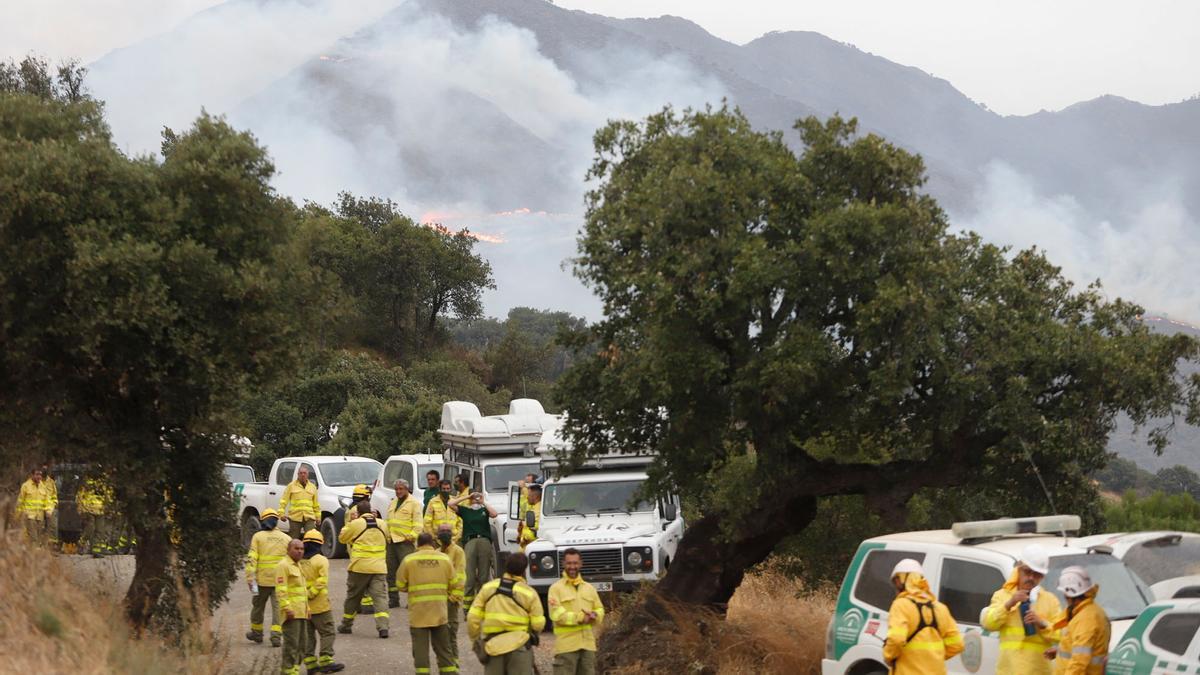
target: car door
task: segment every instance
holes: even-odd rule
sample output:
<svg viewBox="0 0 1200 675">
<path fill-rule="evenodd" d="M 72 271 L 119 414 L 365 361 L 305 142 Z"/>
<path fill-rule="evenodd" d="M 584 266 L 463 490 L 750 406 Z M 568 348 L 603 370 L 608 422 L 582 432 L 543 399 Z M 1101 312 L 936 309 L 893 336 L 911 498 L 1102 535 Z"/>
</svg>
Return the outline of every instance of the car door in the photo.
<svg viewBox="0 0 1200 675">
<path fill-rule="evenodd" d="M 1163 612 L 1149 628 L 1144 639 L 1144 646 L 1154 657 L 1154 673 L 1172 673 L 1195 672 L 1200 665 L 1197 661 L 1197 635 L 1200 630 L 1200 608 L 1187 610 L 1179 609 Z"/>
<path fill-rule="evenodd" d="M 999 641 L 994 633 L 985 633 L 981 625 L 982 612 L 989 606 L 992 595 L 1003 586 L 1006 580 L 1005 574 L 999 566 L 982 560 L 943 554 L 938 565 L 937 599 L 946 605 L 957 624 L 964 641 L 964 652 L 947 662 L 947 671 L 965 673 L 994 672 L 999 658 Z"/>
</svg>

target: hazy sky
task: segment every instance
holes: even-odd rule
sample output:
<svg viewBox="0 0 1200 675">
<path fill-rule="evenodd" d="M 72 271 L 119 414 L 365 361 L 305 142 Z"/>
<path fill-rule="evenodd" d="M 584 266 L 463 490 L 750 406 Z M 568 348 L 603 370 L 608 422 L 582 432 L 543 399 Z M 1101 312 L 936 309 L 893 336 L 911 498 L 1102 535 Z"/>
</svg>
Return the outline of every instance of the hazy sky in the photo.
<svg viewBox="0 0 1200 675">
<path fill-rule="evenodd" d="M 1200 2 L 1193 0 L 1155 0 L 1144 3 L 1116 0 L 852 0 L 811 2 L 752 0 L 556 0 L 560 6 L 620 17 L 671 14 L 691 19 L 720 37 L 742 44 L 770 30 L 811 30 L 948 80 L 968 96 L 1003 114 L 1024 114 L 1062 107 L 1108 93 L 1152 104 L 1178 101 L 1200 92 Z M 170 27 L 193 12 L 217 4 L 217 0 L 10 0 L 0 3 L 0 57 L 19 57 L 31 49 L 55 59 L 75 55 L 85 61 Z"/>
</svg>

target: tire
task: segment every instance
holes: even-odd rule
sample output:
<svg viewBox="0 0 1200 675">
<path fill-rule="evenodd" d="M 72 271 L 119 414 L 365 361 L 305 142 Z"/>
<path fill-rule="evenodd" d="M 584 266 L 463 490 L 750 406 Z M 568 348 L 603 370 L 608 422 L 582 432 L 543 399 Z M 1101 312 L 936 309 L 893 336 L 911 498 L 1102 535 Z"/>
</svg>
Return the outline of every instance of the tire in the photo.
<svg viewBox="0 0 1200 675">
<path fill-rule="evenodd" d="M 320 530 L 324 539 L 322 546 L 322 554 L 329 559 L 346 557 L 348 553 L 346 547 L 337 540 L 338 535 L 340 531 L 340 527 L 333 517 L 327 517 L 320 523 Z"/>
<path fill-rule="evenodd" d="M 253 535 L 261 529 L 257 515 L 252 511 L 247 511 L 243 517 L 241 530 L 242 548 L 249 549 L 250 543 Z"/>
</svg>

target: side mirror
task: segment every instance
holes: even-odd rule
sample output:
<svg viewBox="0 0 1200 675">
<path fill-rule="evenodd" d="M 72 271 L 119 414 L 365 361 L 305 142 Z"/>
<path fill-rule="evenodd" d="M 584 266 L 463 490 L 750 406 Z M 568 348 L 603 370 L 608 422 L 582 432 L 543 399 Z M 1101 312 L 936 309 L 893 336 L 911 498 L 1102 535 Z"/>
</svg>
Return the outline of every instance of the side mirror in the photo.
<svg viewBox="0 0 1200 675">
<path fill-rule="evenodd" d="M 527 528 L 534 529 L 537 524 L 537 517 L 536 513 L 531 510 L 525 513 L 525 524 Z"/>
<path fill-rule="evenodd" d="M 666 503 L 663 510 L 663 517 L 668 522 L 673 522 L 678 517 L 677 505 L 673 503 Z"/>
</svg>

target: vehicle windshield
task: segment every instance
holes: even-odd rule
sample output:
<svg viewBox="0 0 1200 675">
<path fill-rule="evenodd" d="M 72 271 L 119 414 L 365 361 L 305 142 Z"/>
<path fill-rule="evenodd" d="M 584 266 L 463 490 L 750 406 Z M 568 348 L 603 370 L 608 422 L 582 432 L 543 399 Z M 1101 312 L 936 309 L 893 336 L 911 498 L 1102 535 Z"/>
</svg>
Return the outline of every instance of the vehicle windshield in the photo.
<svg viewBox="0 0 1200 675">
<path fill-rule="evenodd" d="M 379 475 L 380 464 L 372 461 L 353 461 L 341 462 L 323 462 L 319 465 L 321 476 L 324 480 L 324 485 L 333 487 L 352 486 L 360 484 L 371 485 Z"/>
<path fill-rule="evenodd" d="M 252 468 L 244 466 L 230 466 L 228 465 L 224 467 L 225 475 L 230 483 L 250 483 L 255 481 L 255 477 Z"/>
<path fill-rule="evenodd" d="M 485 491 L 490 492 L 507 492 L 509 482 L 521 481 L 530 473 L 540 475 L 540 468 L 537 462 L 530 463 L 495 465 L 484 467 L 484 473 Z"/>
<path fill-rule="evenodd" d="M 1153 585 L 1165 580 L 1188 575 L 1200 575 L 1200 537 L 1194 536 L 1166 535 L 1161 538 L 1141 543 L 1131 547 L 1124 557 L 1124 562 L 1148 584 Z"/>
<path fill-rule="evenodd" d="M 1077 564 L 1086 568 L 1092 581 L 1100 587 L 1096 602 L 1103 607 L 1110 620 L 1134 619 L 1151 601 L 1152 595 L 1146 584 L 1120 560 L 1108 554 L 1076 554 L 1052 557 L 1050 569 L 1042 583 L 1042 587 L 1055 593 L 1066 607 L 1065 598 L 1057 590 L 1058 577 L 1064 568 Z"/>
<path fill-rule="evenodd" d="M 644 480 L 629 480 L 627 481 L 584 483 L 550 484 L 544 488 L 543 504 L 543 513 L 549 515 L 586 514 L 629 512 L 643 512 L 652 510 L 652 503 L 644 500 L 633 500 Z"/>
</svg>

